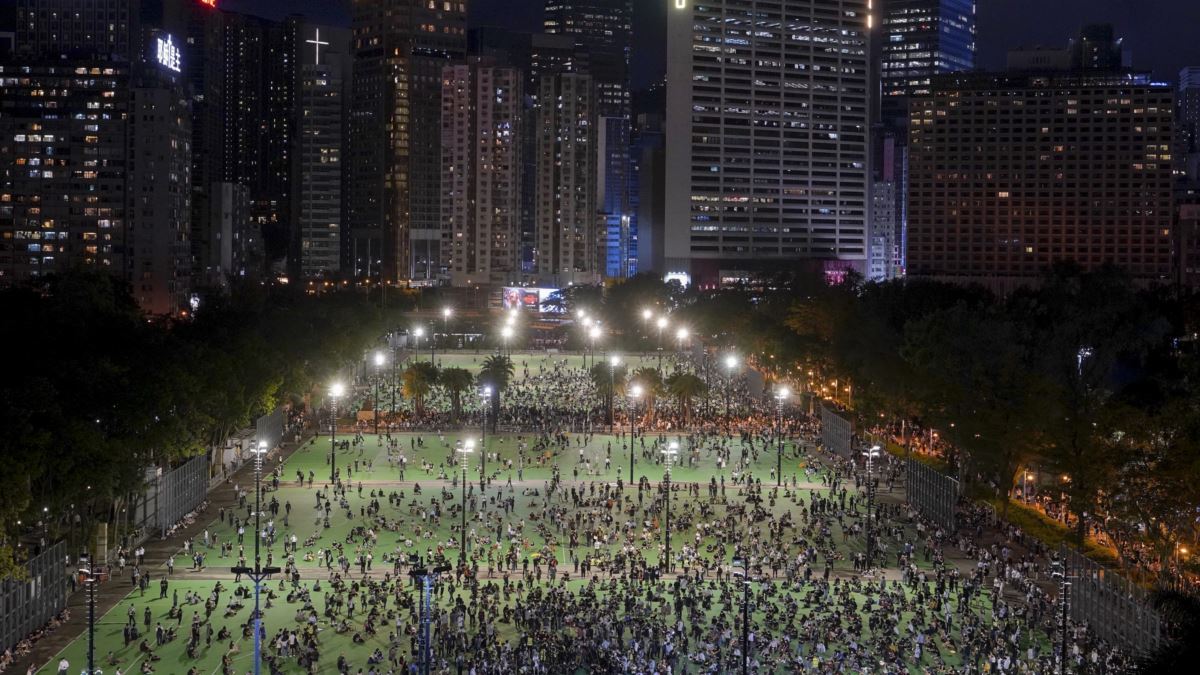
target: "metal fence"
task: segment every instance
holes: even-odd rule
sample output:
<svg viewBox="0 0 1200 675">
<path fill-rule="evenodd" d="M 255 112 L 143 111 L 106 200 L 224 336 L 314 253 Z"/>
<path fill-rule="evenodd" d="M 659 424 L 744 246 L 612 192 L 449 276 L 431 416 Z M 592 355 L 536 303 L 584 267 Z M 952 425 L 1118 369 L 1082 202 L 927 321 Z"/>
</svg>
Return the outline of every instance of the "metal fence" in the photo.
<svg viewBox="0 0 1200 675">
<path fill-rule="evenodd" d="M 1163 625 L 1161 617 L 1152 607 L 1148 592 L 1121 575 L 1087 558 L 1077 550 L 1064 544 L 1059 548 L 1067 577 L 1071 584 L 1069 596 L 1070 615 L 1076 622 L 1086 622 L 1097 635 L 1111 644 L 1134 654 L 1143 653 L 1158 648 L 1163 640 Z"/>
<path fill-rule="evenodd" d="M 256 441 L 261 442 L 265 441 L 268 449 L 273 449 L 279 445 L 283 438 L 286 424 L 286 414 L 283 407 L 279 407 L 274 411 L 260 417 L 256 420 Z"/>
<path fill-rule="evenodd" d="M 165 536 L 167 530 L 199 505 L 206 498 L 209 484 L 208 475 L 209 456 L 203 455 L 192 458 L 182 465 L 162 475 L 158 483 L 157 510 L 157 528 Z"/>
<path fill-rule="evenodd" d="M 943 474 L 931 467 L 911 457 L 907 461 L 906 495 L 908 502 L 916 508 L 927 518 L 949 532 L 954 532 L 956 528 L 955 515 L 955 507 L 959 497 L 959 481 Z"/>
<path fill-rule="evenodd" d="M 844 457 L 851 457 L 853 440 L 853 424 L 851 420 L 843 416 L 833 407 L 825 403 L 821 403 L 821 436 L 824 447 L 828 450 Z"/>
<path fill-rule="evenodd" d="M 21 640 L 46 624 L 65 607 L 67 593 L 66 542 L 58 542 L 40 554 L 30 559 L 24 566 L 28 574 L 28 580 L 7 580 L 0 583 L 0 650 L 11 649 Z"/>
</svg>

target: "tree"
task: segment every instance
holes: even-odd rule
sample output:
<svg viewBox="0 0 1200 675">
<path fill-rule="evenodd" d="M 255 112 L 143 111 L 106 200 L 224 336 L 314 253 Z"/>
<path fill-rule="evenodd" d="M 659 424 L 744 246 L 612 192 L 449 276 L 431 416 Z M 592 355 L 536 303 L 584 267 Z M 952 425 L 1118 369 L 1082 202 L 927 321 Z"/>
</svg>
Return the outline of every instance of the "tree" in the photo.
<svg viewBox="0 0 1200 675">
<path fill-rule="evenodd" d="M 507 355 L 491 355 L 484 360 L 478 378 L 479 385 L 492 386 L 493 392 L 491 399 L 492 414 L 491 419 L 492 432 L 496 431 L 503 392 L 508 388 L 515 371 L 512 361 Z"/>
<path fill-rule="evenodd" d="M 598 394 L 605 402 L 607 423 L 611 426 L 613 422 L 613 405 L 614 395 L 625 392 L 626 374 L 626 368 L 622 366 L 613 367 L 610 362 L 601 362 L 592 366 L 589 373 L 592 383 Z"/>
<path fill-rule="evenodd" d="M 413 400 L 416 414 L 421 417 L 424 413 L 424 400 L 438 380 L 439 373 L 437 367 L 428 362 L 416 362 L 409 366 L 403 373 L 402 384 L 404 395 Z"/>
<path fill-rule="evenodd" d="M 1139 660 L 1136 672 L 1148 675 L 1183 675 L 1195 672 L 1195 665 L 1200 658 L 1200 598 L 1176 591 L 1158 591 L 1154 597 L 1154 606 L 1168 624 L 1172 626 L 1172 637 L 1159 648 Z"/>
<path fill-rule="evenodd" d="M 705 382 L 699 377 L 691 373 L 677 372 L 670 376 L 666 382 L 666 390 L 678 400 L 684 419 L 685 425 L 690 424 L 690 418 L 692 410 L 692 400 L 705 394 L 708 388 Z"/>
<path fill-rule="evenodd" d="M 447 368 L 442 371 L 440 378 L 441 385 L 446 389 L 451 400 L 453 415 L 456 420 L 460 419 L 462 411 L 462 394 L 472 386 L 474 379 L 468 370 L 460 368 Z"/>
<path fill-rule="evenodd" d="M 658 370 L 651 367 L 642 367 L 633 372 L 632 383 L 642 386 L 646 404 L 645 419 L 650 420 L 654 418 L 656 398 L 662 392 L 663 382 Z"/>
</svg>

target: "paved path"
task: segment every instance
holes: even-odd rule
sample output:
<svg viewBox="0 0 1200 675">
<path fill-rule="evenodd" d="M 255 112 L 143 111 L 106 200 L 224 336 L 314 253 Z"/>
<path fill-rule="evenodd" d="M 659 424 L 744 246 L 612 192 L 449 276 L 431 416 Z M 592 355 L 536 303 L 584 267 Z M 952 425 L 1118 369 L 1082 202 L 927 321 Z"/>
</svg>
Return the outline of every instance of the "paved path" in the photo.
<svg viewBox="0 0 1200 675">
<path fill-rule="evenodd" d="M 181 526 L 168 539 L 152 538 L 143 544 L 146 554 L 142 572 L 150 574 L 151 583 L 147 593 L 157 593 L 157 580 L 164 572 L 166 559 L 181 550 L 184 539 L 199 536 L 221 507 L 231 509 L 238 506 L 233 487 L 235 483 L 246 485 L 252 481 L 253 463 L 247 462 L 219 486 L 208 493 L 208 511 L 199 515 L 191 525 Z M 41 666 L 47 663 L 69 644 L 87 631 L 87 594 L 80 590 L 68 596 L 69 620 L 36 643 L 30 653 L 16 659 L 8 672 L 23 674 L 30 665 Z M 96 619 L 113 608 L 133 590 L 127 567 L 125 576 L 115 570 L 109 581 L 98 586 L 96 593 Z M 311 434 L 305 434 L 299 442 L 284 443 L 275 456 L 288 457 L 312 438 Z M 82 668 L 87 664 L 72 664 L 72 672 Z M 188 578 L 177 569 L 174 579 Z"/>
</svg>

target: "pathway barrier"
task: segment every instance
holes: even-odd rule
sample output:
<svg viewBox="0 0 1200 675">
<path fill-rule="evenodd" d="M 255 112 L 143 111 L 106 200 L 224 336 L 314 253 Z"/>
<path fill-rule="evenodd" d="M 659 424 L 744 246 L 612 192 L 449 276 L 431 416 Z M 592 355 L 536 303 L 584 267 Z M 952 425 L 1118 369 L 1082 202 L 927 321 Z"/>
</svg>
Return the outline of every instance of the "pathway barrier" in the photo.
<svg viewBox="0 0 1200 675">
<path fill-rule="evenodd" d="M 61 540 L 24 564 L 27 575 L 26 580 L 6 580 L 0 583 L 0 651 L 11 649 L 23 639 L 46 624 L 65 607 L 67 594 L 66 543 Z"/>
</svg>

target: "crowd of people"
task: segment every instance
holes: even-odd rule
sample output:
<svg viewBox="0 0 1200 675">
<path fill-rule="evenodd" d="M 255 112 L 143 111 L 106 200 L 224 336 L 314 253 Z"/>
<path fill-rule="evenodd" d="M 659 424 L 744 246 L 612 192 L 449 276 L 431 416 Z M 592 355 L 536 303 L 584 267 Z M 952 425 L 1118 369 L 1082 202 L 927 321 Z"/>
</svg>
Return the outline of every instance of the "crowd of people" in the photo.
<svg viewBox="0 0 1200 675">
<path fill-rule="evenodd" d="M 966 507 L 958 532 L 945 532 L 903 501 L 904 464 L 885 455 L 869 476 L 862 464 L 821 449 L 817 421 L 792 408 L 781 420 L 773 410 L 743 406 L 735 421 L 701 421 L 687 436 L 659 433 L 673 424 L 669 403 L 633 436 L 621 428 L 603 441 L 586 433 L 568 433 L 590 394 L 587 372 L 560 362 L 537 372 L 518 359 L 517 376 L 506 394 L 502 424 L 525 432 L 492 445 L 488 475 L 466 487 L 466 530 L 453 449 L 440 458 L 423 451 L 428 433 L 387 435 L 378 442 L 401 478 L 388 485 L 355 486 L 349 470 L 331 486 L 279 462 L 265 486 L 291 486 L 312 490 L 311 508 L 322 529 L 349 523 L 353 529 L 344 542 L 316 535 L 301 541 L 272 525 L 258 532 L 267 561 L 282 561 L 283 573 L 266 587 L 266 606 L 287 604 L 293 621 L 263 628 L 264 662 L 270 673 L 318 672 L 318 664 L 335 663 L 337 673 L 360 675 L 407 674 L 419 659 L 420 589 L 410 575 L 415 566 L 449 568 L 433 586 L 430 648 L 433 673 L 546 673 L 762 673 L 1041 673 L 1052 669 L 1061 627 L 1049 577 L 1047 552 L 1017 529 L 987 527 L 986 514 Z M 171 618 L 182 628 L 187 606 L 203 604 L 190 612 L 189 658 L 219 650 L 221 673 L 238 674 L 253 627 L 246 581 L 215 581 L 209 597 L 173 604 Z M 1077 673 L 1118 673 L 1127 666 L 1124 656 L 1073 623 L 1065 630 L 1070 670 Z M 708 480 L 667 479 L 666 446 L 679 443 L 674 469 L 707 469 Z M 251 500 L 243 497 L 239 511 L 223 514 L 240 534 L 251 521 Z M 143 668 L 152 663 L 157 645 L 142 637 Z M 880 496 L 870 512 L 865 487 L 873 480 Z M 632 478 L 624 470 L 631 446 L 639 467 Z M 242 564 L 254 530 L 235 544 Z M 368 443 L 361 433 L 346 441 L 350 453 Z M 529 466 L 550 470 L 550 477 L 526 478 Z M 384 531 L 396 534 L 394 549 L 380 544 Z M 870 527 L 873 560 L 860 545 Z M 787 470 L 775 475 L 779 452 L 785 453 Z M 279 501 L 263 495 L 276 516 Z M 669 521 L 670 551 L 663 535 Z"/>
</svg>

